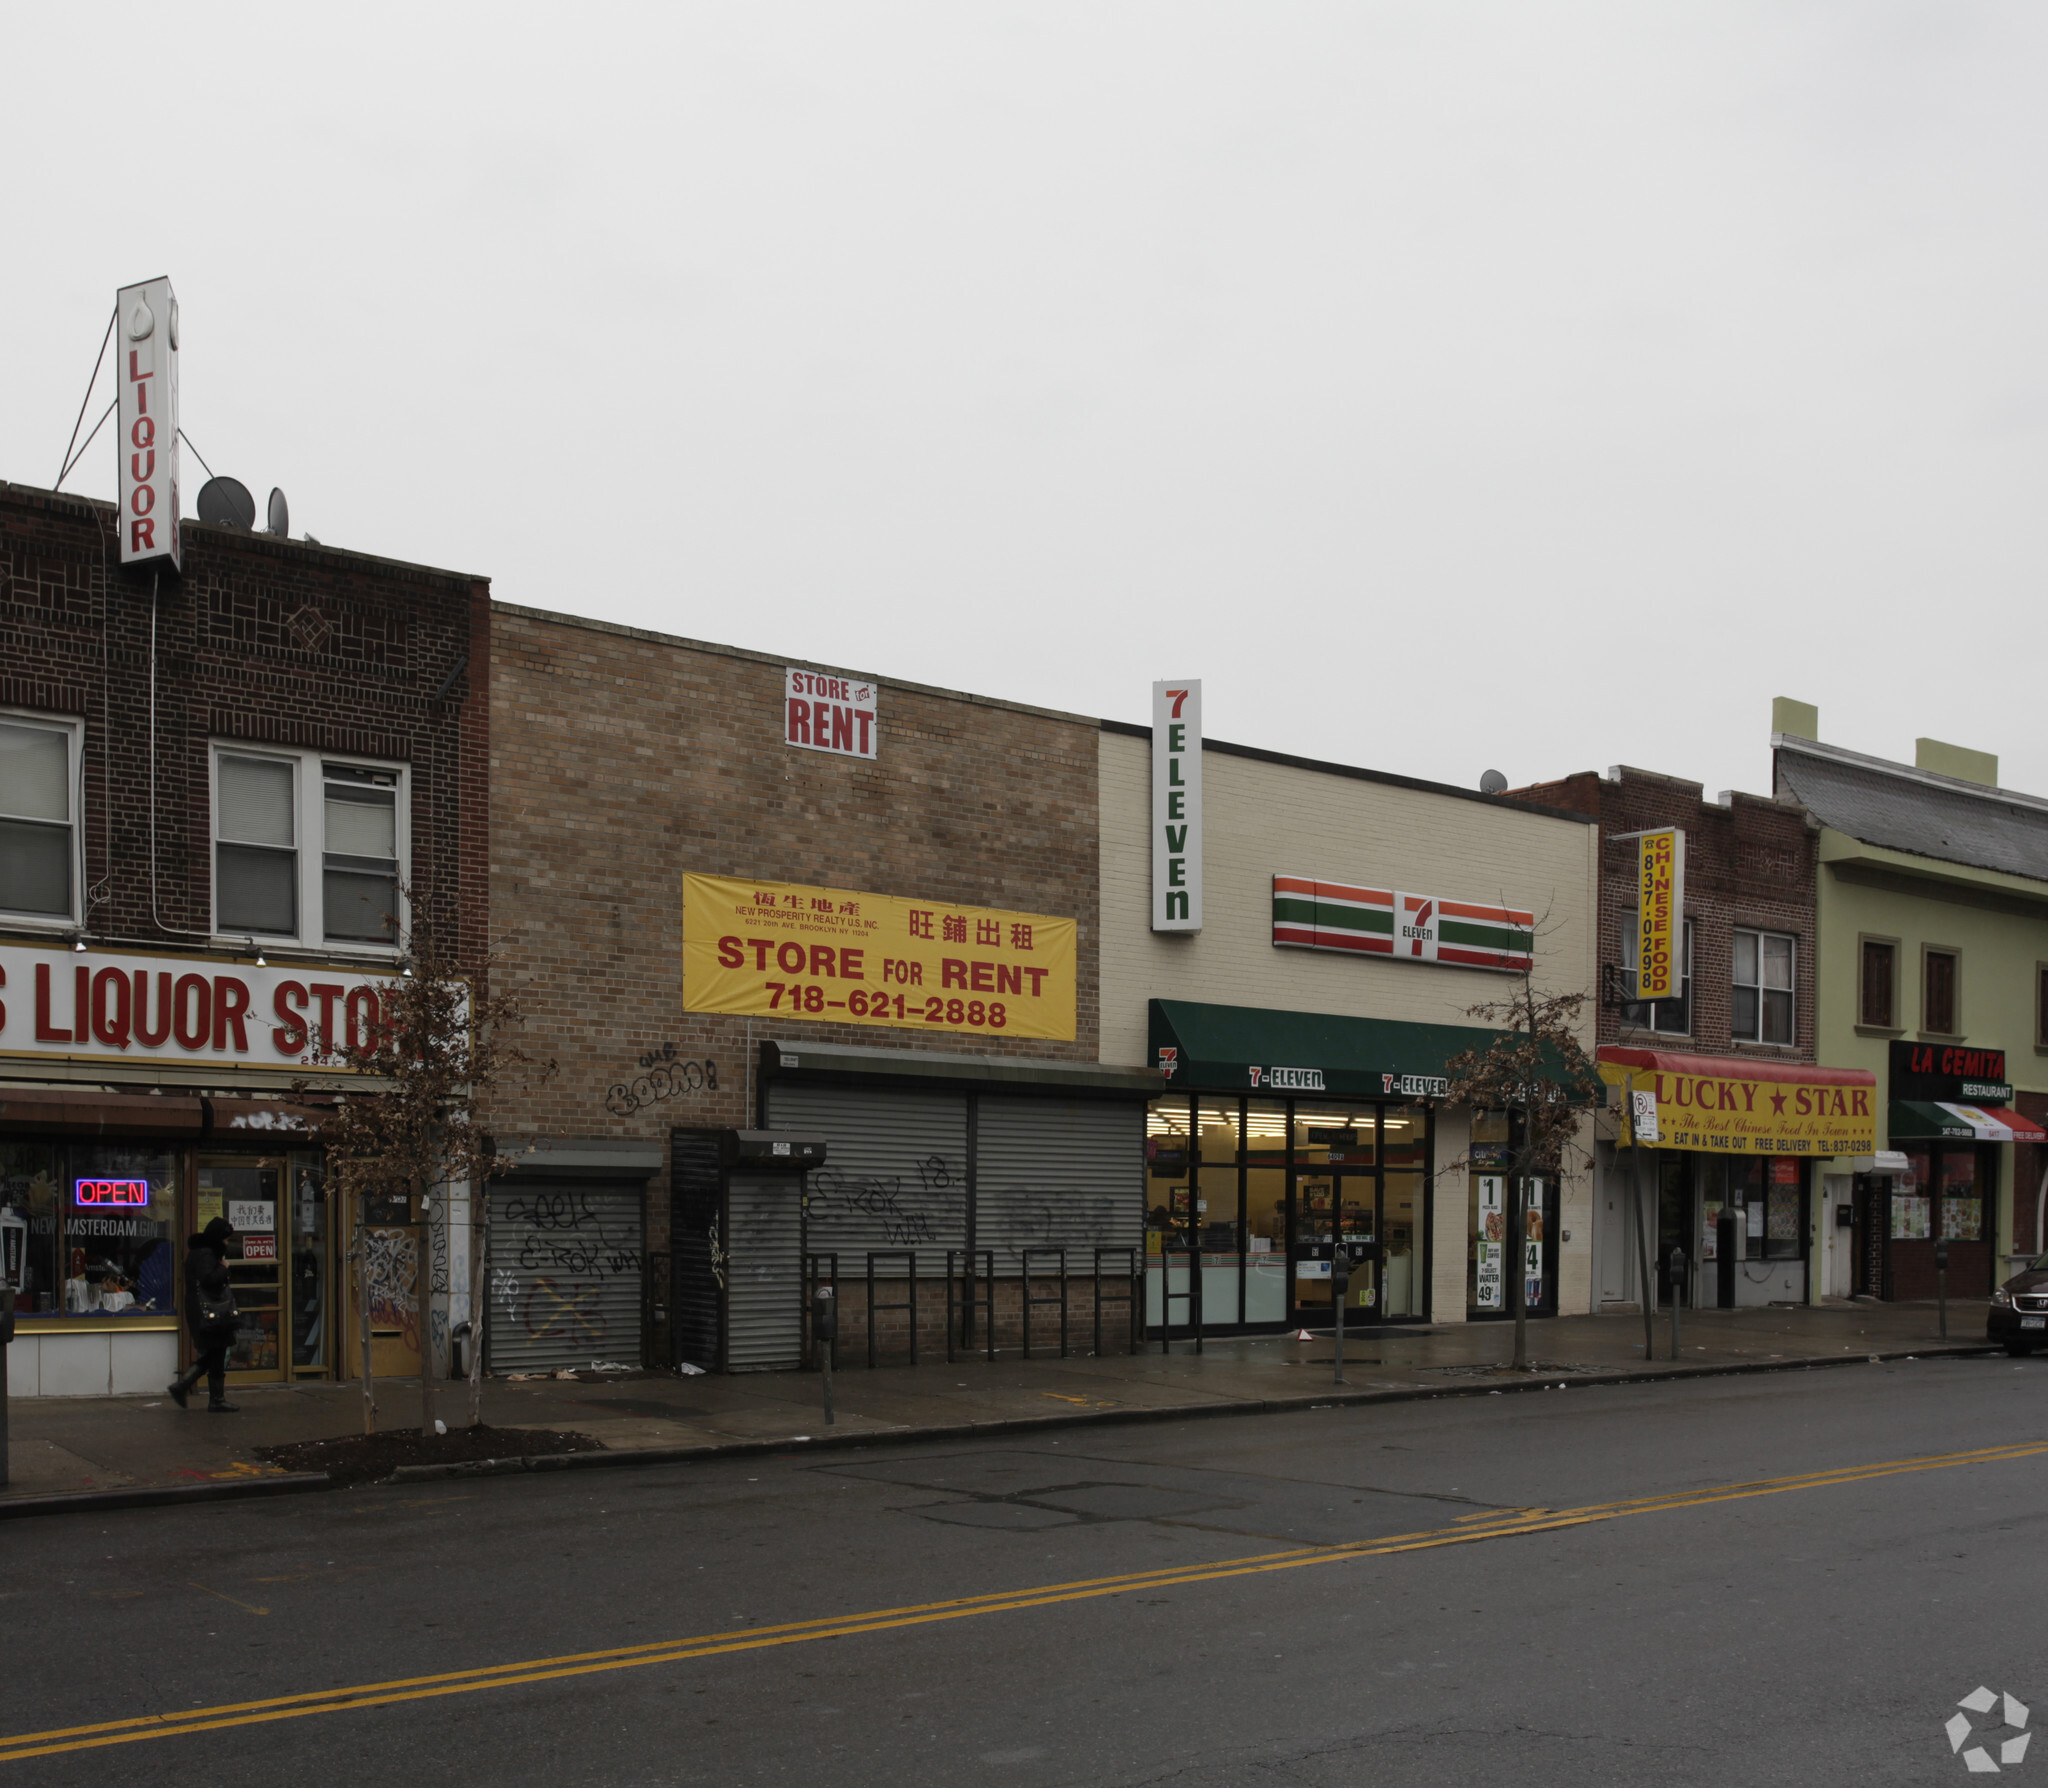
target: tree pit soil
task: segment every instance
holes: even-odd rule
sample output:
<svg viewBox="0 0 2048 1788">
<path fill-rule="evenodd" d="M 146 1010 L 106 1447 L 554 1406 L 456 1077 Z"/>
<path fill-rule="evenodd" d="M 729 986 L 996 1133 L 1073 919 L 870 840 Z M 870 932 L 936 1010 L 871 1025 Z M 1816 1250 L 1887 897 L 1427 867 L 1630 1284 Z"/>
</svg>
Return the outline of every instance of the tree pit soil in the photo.
<svg viewBox="0 0 2048 1788">
<path fill-rule="evenodd" d="M 326 1472 L 338 1488 L 386 1480 L 401 1466 L 470 1462 L 479 1460 L 602 1451 L 605 1445 L 593 1437 L 572 1431 L 480 1425 L 451 1429 L 447 1434 L 423 1435 L 415 1428 L 276 1445 L 254 1449 L 267 1462 L 290 1472 Z"/>
</svg>

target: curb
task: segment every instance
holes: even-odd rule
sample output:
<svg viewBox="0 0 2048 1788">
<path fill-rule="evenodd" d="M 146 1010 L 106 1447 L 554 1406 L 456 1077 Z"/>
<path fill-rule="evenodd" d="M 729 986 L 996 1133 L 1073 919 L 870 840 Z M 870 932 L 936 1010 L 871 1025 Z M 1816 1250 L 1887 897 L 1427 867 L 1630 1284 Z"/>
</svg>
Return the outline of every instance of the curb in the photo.
<svg viewBox="0 0 2048 1788">
<path fill-rule="evenodd" d="M 231 1479 L 179 1486 L 138 1486 L 98 1491 L 70 1492 L 38 1496 L 0 1497 L 0 1519 L 142 1507 L 203 1503 L 328 1490 L 335 1487 L 325 1472 Z"/>
<path fill-rule="evenodd" d="M 1428 1386 L 1399 1390 L 1350 1391 L 1331 1386 L 1326 1392 L 1192 1405 L 1133 1406 L 812 1436 L 614 1451 L 537 1455 L 397 1467 L 382 1487 L 453 1479 L 552 1471 L 615 1468 L 785 1454 L 799 1446 L 808 1451 L 929 1443 L 1103 1425 L 1118 1425 L 1302 1412 L 1306 1410 L 1532 1393 L 1552 1389 L 1561 1381 L 1548 1375 L 1525 1383 Z M 2002 1351 L 1997 1345 L 1937 1346 L 1932 1349 L 1725 1365 L 1685 1365 L 1568 1377 L 1561 1382 L 1583 1388 L 1776 1373 L 1928 1358 L 1985 1356 Z"/>
</svg>

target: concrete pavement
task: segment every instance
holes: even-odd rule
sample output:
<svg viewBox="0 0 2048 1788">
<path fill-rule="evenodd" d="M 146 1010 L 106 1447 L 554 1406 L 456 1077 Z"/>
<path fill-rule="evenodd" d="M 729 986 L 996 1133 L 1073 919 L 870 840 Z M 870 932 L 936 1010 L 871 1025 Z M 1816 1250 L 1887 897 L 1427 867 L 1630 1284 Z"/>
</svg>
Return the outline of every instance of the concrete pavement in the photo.
<svg viewBox="0 0 2048 1788">
<path fill-rule="evenodd" d="M 572 1379 L 487 1379 L 482 1418 L 495 1426 L 570 1430 L 593 1437 L 610 1453 L 709 1458 L 739 1448 L 825 1440 L 938 1438 L 1086 1421 L 1142 1420 L 1526 1388 L 1505 1370 L 1513 1339 L 1507 1323 L 1478 1323 L 1426 1328 L 1391 1327 L 1347 1336 L 1345 1388 L 1334 1387 L 1332 1338 L 1257 1337 L 1174 1344 L 1169 1352 L 1022 1360 L 1015 1353 L 909 1366 L 843 1366 L 835 1375 L 836 1424 L 824 1428 L 817 1373 L 580 1375 Z M 232 1484 L 277 1474 L 257 1448 L 361 1432 L 362 1393 L 350 1384 L 238 1387 L 239 1415 L 181 1411 L 166 1398 L 20 1399 L 11 1402 L 10 1482 L 0 1499 Z M 1668 1314 L 1656 1324 L 1656 1354 L 1646 1364 L 1640 1313 L 1532 1321 L 1529 1332 L 1536 1379 L 1546 1385 L 1774 1368 L 1984 1348 L 1982 1305 L 1950 1305 L 1948 1340 L 1938 1338 L 1933 1304 L 1856 1304 L 1683 1314 L 1681 1360 L 1672 1362 Z M 417 1380 L 379 1383 L 379 1428 L 417 1426 Z M 467 1420 L 467 1387 L 442 1387 L 438 1407 L 452 1428 Z"/>
</svg>

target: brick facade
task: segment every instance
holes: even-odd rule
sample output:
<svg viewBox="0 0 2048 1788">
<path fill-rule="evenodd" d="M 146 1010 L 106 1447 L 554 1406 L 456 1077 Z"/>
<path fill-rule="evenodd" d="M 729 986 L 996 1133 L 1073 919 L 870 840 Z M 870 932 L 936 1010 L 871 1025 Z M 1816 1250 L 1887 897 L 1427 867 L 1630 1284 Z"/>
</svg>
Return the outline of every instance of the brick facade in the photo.
<svg viewBox="0 0 2048 1788">
<path fill-rule="evenodd" d="M 1637 847 L 1628 834 L 1675 825 L 1685 832 L 1685 914 L 1694 927 L 1692 1004 L 1687 1034 L 1651 1030 L 1625 1021 L 1618 1004 L 1603 996 L 1598 1014 L 1598 1042 L 1786 1062 L 1815 1060 L 1815 920 L 1818 835 L 1798 805 L 1734 792 L 1722 803 L 1706 801 L 1700 784 L 1624 766 L 1613 781 L 1590 772 L 1513 791 L 1525 799 L 1600 816 L 1599 955 L 1602 987 L 1619 979 L 1627 930 L 1635 910 Z M 1791 934 L 1798 940 L 1795 951 L 1794 1043 L 1788 1046 L 1737 1041 L 1732 1037 L 1732 934 L 1737 927 Z"/>
<path fill-rule="evenodd" d="M 410 765 L 411 880 L 421 895 L 435 899 L 465 961 L 480 959 L 487 929 L 489 600 L 486 580 L 187 521 L 184 574 L 118 566 L 112 505 L 0 483 L 0 704 L 84 720 L 85 933 L 94 944 L 205 948 L 211 927 L 210 740 L 225 739 L 377 757 Z M 155 704 L 155 789 L 150 788 L 152 684 Z"/>
<path fill-rule="evenodd" d="M 793 1036 L 886 1048 L 1095 1061 L 1098 1047 L 1097 722 L 902 682 L 879 681 L 879 757 L 863 761 L 783 745 L 784 659 L 500 603 L 493 612 L 492 909 L 508 986 L 520 989 L 533 1047 L 557 1061 L 557 1077 L 533 1093 L 501 1101 L 493 1120 L 504 1134 L 665 1139 L 673 1126 L 751 1126 L 749 1061 L 765 1038 Z M 682 1002 L 682 880 L 686 871 L 757 878 L 1075 917 L 1078 923 L 1077 1036 L 1070 1042 L 684 1012 Z M 647 1247 L 667 1247 L 667 1177 L 648 1183 Z M 716 1080 L 646 1071 L 665 1049 L 673 1060 L 715 1064 Z"/>
</svg>

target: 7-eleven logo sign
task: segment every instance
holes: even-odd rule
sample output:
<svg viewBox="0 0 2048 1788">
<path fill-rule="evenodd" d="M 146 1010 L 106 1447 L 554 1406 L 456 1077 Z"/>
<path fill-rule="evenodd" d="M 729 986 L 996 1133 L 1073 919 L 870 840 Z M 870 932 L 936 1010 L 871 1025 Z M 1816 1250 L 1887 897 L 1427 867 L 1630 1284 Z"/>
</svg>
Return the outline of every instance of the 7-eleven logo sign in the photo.
<svg viewBox="0 0 2048 1788">
<path fill-rule="evenodd" d="M 1395 899 L 1395 927 L 1394 952 L 1396 956 L 1432 962 L 1438 958 L 1438 902 L 1435 897 L 1397 893 Z"/>
</svg>

